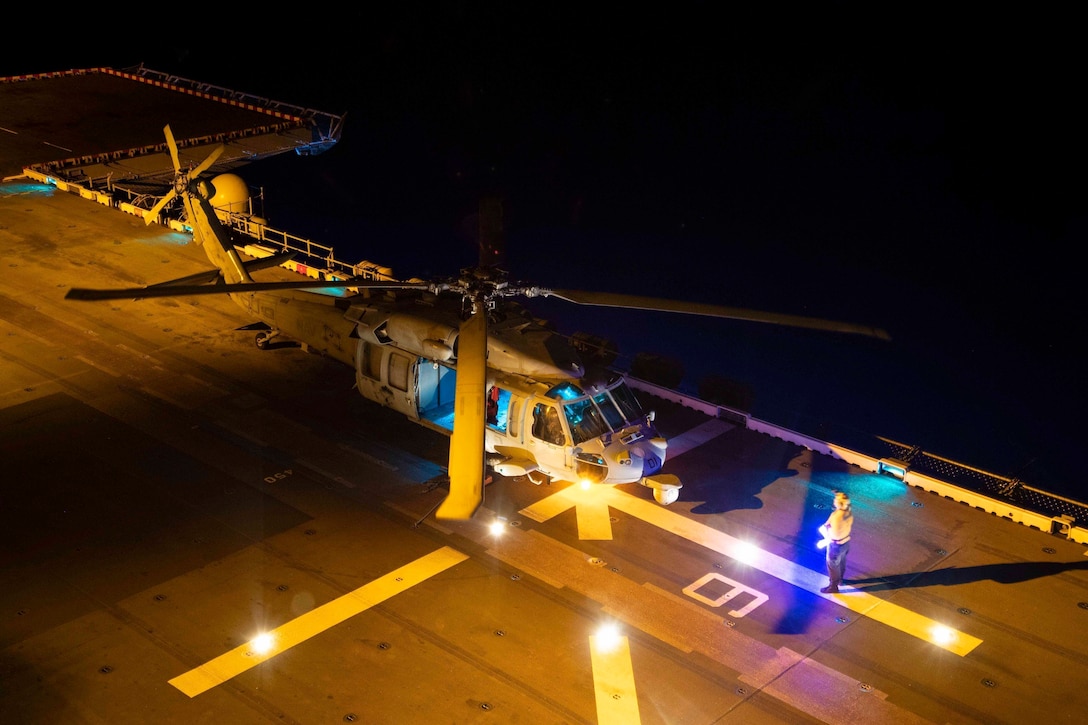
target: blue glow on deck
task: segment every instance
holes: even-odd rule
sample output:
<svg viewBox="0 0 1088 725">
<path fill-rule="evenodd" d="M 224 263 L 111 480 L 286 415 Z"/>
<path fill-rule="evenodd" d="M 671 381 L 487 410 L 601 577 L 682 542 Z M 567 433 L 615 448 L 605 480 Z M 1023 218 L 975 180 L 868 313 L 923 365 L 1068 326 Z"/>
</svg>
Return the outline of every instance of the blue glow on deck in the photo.
<svg viewBox="0 0 1088 725">
<path fill-rule="evenodd" d="M 0 185 L 0 195 L 7 196 L 12 196 L 27 195 L 51 197 L 55 192 L 55 186 L 51 184 L 45 184 L 36 182 L 24 181 L 22 182 L 7 182 Z"/>
</svg>

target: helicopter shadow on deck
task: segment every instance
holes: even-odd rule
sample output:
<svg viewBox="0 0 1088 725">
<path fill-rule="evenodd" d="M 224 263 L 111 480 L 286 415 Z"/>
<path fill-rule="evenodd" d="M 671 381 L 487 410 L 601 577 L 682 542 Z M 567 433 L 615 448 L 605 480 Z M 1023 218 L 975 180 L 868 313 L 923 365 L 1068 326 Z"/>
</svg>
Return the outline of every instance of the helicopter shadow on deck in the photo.
<svg viewBox="0 0 1088 725">
<path fill-rule="evenodd" d="M 726 433 L 711 447 L 699 447 L 688 452 L 667 466 L 668 472 L 678 475 L 683 482 L 682 499 L 692 501 L 703 501 L 691 509 L 692 514 L 714 514 L 737 510 L 763 508 L 763 503 L 758 497 L 765 487 L 777 480 L 797 475 L 797 471 L 788 467 L 801 448 L 796 445 L 768 437 L 755 445 L 743 429 L 734 429 Z"/>
</svg>

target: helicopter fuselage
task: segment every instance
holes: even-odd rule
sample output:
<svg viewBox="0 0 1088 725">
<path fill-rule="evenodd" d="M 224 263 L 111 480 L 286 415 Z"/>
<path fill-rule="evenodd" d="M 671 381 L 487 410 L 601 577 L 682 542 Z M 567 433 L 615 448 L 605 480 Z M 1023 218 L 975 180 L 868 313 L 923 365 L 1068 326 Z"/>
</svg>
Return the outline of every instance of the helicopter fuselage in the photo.
<svg viewBox="0 0 1088 725">
<path fill-rule="evenodd" d="M 668 445 L 653 426 L 653 413 L 645 413 L 621 373 L 596 365 L 588 373 L 579 353 L 565 337 L 548 328 L 515 303 L 505 303 L 501 313 L 491 310 L 487 349 L 487 411 L 483 453 L 490 468 L 502 476 L 525 476 L 539 484 L 542 476 L 558 480 L 610 484 L 635 483 L 661 469 Z M 355 369 L 356 388 L 363 397 L 397 411 L 418 423 L 450 436 L 453 429 L 459 325 L 459 299 L 412 292 L 342 296 L 289 290 L 232 294 L 233 300 L 272 329 L 258 334 L 258 346 L 265 346 L 274 334 L 300 342 L 309 351 L 327 356 Z"/>
</svg>

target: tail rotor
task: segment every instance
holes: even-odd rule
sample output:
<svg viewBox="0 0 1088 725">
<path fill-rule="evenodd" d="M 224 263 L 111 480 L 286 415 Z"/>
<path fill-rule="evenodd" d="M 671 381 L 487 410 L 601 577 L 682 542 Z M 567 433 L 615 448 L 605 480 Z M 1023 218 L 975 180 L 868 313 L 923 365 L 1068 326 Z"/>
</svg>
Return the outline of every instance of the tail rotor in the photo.
<svg viewBox="0 0 1088 725">
<path fill-rule="evenodd" d="M 163 128 L 175 174 L 172 188 L 150 209 L 144 213 L 145 224 L 149 225 L 158 218 L 161 211 L 176 198 L 187 193 L 193 193 L 192 185 L 198 177 L 216 162 L 225 149 L 223 144 L 218 144 L 203 161 L 187 173 L 182 172 L 177 145 L 169 124 Z"/>
</svg>

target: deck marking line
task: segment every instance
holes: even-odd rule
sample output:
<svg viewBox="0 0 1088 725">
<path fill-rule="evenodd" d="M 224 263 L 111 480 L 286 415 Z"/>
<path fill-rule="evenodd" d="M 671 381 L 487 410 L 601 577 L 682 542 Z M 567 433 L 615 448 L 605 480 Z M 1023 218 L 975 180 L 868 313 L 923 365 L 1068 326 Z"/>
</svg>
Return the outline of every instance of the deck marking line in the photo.
<svg viewBox="0 0 1088 725">
<path fill-rule="evenodd" d="M 765 551 L 741 540 L 611 486 L 594 486 L 591 490 L 598 492 L 597 498 L 603 505 L 610 506 L 671 533 L 754 567 L 785 582 L 814 593 L 862 615 L 885 624 L 961 656 L 970 653 L 982 640 L 943 625 L 938 622 L 882 599 L 848 587 L 843 587 L 843 593 L 823 595 L 817 592 L 827 578 L 825 573 L 817 572 Z M 573 506 L 571 494 L 565 489 L 520 512 L 541 522 Z M 949 635 L 946 640 L 937 641 L 934 636 L 936 629 L 941 629 Z"/>
<path fill-rule="evenodd" d="M 309 469 L 320 476 L 327 478 L 336 482 L 347 488 L 356 488 L 355 484 L 336 474 L 330 472 L 304 458 L 298 458 L 295 462 Z"/>
<path fill-rule="evenodd" d="M 121 373 L 106 367 L 81 355 L 76 355 L 75 358 L 89 366 L 113 377 L 118 378 L 122 377 Z"/>
<path fill-rule="evenodd" d="M 729 535 L 626 493 L 611 488 L 609 500 L 611 506 L 691 541 L 755 567 L 781 580 L 816 593 L 827 576 L 760 549 Z M 857 613 L 888 625 L 962 656 L 967 654 L 980 644 L 982 640 L 945 626 L 929 618 L 864 592 L 845 587 L 839 595 L 819 595 Z M 950 635 L 946 642 L 934 641 L 933 635 L 939 627 Z"/>
<path fill-rule="evenodd" d="M 719 419 L 711 419 L 677 436 L 668 439 L 666 458 L 671 460 L 714 438 L 737 426 Z"/>
<path fill-rule="evenodd" d="M 598 725 L 636 725 L 641 722 L 630 654 L 629 639 L 625 636 L 596 635 L 589 637 L 597 713 Z"/>
<path fill-rule="evenodd" d="M 575 507 L 580 540 L 613 540 L 609 508 L 611 485 L 595 484 L 586 489 L 576 484 L 573 484 L 518 512 L 540 523 Z"/>
<path fill-rule="evenodd" d="M 542 499 L 528 507 L 521 509 L 518 513 L 538 522 L 544 522 L 566 511 L 576 503 L 565 493 L 567 489 L 563 489 Z"/>
<path fill-rule="evenodd" d="M 248 642 L 185 673 L 170 680 L 170 684 L 192 698 L 216 686 L 298 644 L 386 600 L 467 559 L 468 555 L 447 547 L 443 547 L 346 594 L 281 625 L 270 632 L 276 645 L 268 653 L 255 653 Z"/>
</svg>

